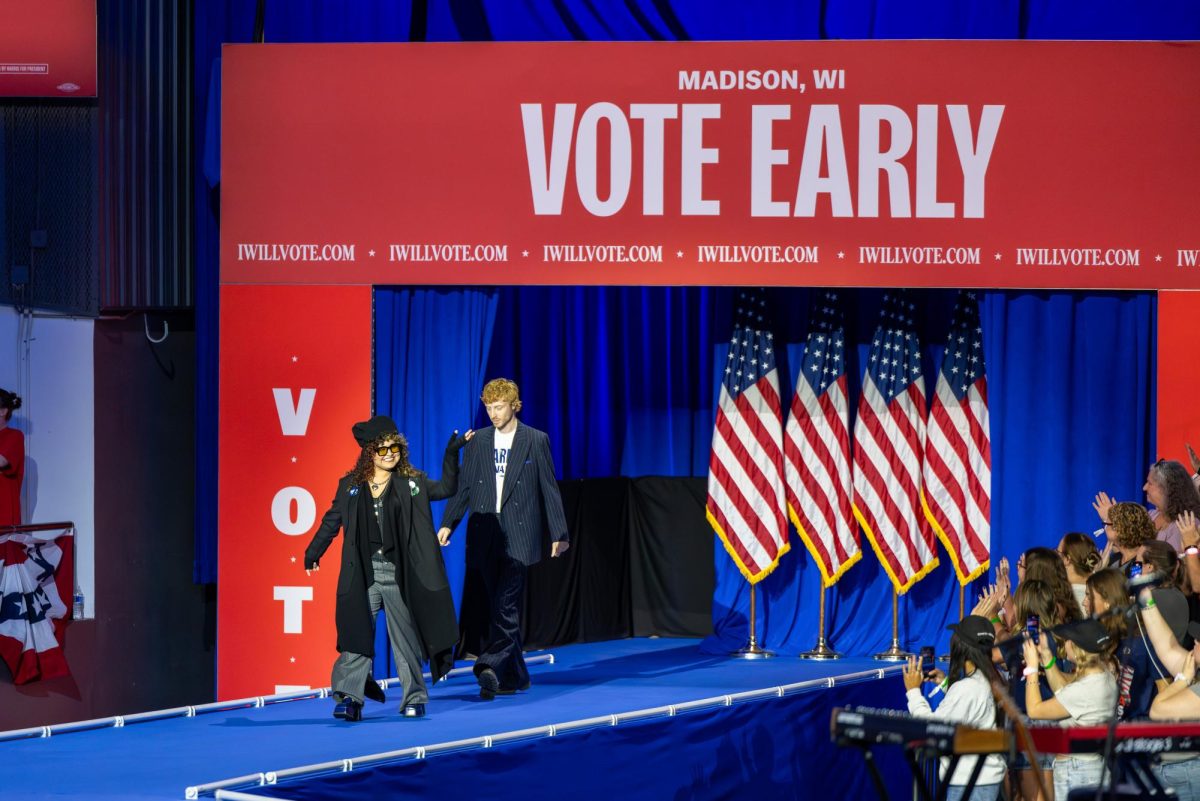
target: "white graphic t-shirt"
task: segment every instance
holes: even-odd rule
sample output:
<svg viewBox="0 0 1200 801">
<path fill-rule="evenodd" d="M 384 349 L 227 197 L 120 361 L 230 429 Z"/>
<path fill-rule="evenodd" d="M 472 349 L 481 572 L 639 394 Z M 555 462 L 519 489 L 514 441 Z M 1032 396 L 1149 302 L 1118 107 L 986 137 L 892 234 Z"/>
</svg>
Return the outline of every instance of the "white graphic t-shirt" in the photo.
<svg viewBox="0 0 1200 801">
<path fill-rule="evenodd" d="M 495 432 L 494 439 L 495 478 L 496 484 L 496 512 L 500 514 L 503 488 L 508 460 L 515 434 L 516 427 L 512 431 L 506 434 Z"/>
</svg>

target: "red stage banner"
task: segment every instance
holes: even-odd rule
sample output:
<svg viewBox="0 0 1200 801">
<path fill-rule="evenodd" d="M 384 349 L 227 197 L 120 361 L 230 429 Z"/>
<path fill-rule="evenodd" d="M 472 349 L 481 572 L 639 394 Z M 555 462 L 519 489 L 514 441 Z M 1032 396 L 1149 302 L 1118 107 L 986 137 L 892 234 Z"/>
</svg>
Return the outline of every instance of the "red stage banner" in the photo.
<svg viewBox="0 0 1200 801">
<path fill-rule="evenodd" d="M 340 536 L 322 561 L 323 569 L 309 577 L 303 569 L 303 552 L 333 496 L 338 478 L 353 466 L 359 452 L 350 433 L 351 425 L 371 414 L 372 306 L 371 287 L 227 286 L 221 289 L 219 436 L 219 564 L 217 681 L 220 700 L 329 685 L 335 650 L 334 606 L 341 540 Z"/>
<path fill-rule="evenodd" d="M 1113 288 L 1200 288 L 1200 147 L 1200 43 L 871 41 L 846 42 L 227 45 L 224 50 L 221 271 L 224 283 L 439 284 L 795 285 Z"/>
<path fill-rule="evenodd" d="M 97 27 L 96 0 L 0 0 L 0 97 L 95 97 L 97 93 Z"/>
<path fill-rule="evenodd" d="M 1200 319 L 1200 292 L 1171 291 L 1158 293 L 1157 372 L 1157 457 L 1176 460 L 1191 468 L 1190 456 L 1187 451 L 1188 445 L 1200 453 L 1200 415 L 1196 400 L 1200 395 L 1200 372 L 1197 368 L 1194 345 L 1197 334 L 1197 323 Z"/>
</svg>

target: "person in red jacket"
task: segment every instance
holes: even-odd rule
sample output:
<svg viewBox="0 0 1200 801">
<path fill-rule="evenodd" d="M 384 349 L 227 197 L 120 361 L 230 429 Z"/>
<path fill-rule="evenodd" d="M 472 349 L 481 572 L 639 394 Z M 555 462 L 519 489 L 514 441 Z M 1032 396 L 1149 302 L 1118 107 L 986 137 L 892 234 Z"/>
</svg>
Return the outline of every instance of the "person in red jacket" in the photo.
<svg viewBox="0 0 1200 801">
<path fill-rule="evenodd" d="M 21 492 L 25 466 L 25 442 L 23 433 L 10 426 L 13 412 L 21 407 L 21 398 L 13 393 L 0 388 L 0 526 L 20 525 L 22 521 L 21 502 Z"/>
</svg>

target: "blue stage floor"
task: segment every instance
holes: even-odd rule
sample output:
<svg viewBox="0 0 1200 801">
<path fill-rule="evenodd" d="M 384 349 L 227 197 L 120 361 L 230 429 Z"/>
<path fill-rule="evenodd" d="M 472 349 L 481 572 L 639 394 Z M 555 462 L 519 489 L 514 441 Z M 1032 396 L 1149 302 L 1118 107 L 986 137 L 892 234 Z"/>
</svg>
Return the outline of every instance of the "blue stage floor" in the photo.
<svg viewBox="0 0 1200 801">
<path fill-rule="evenodd" d="M 251 774 L 623 713 L 812 680 L 895 667 L 863 658 L 814 663 L 793 658 L 741 661 L 701 654 L 696 640 L 632 639 L 552 649 L 555 663 L 530 666 L 533 685 L 530 691 L 484 703 L 470 674 L 451 678 L 433 688 L 427 719 L 409 720 L 398 715 L 399 688 L 389 689 L 387 706 L 368 702 L 364 721 L 353 725 L 331 718 L 332 699 L 308 699 L 88 731 L 0 742 L 0 796 L 6 799 L 182 799 L 185 788 Z M 902 707 L 903 691 L 896 689 L 895 706 Z"/>
</svg>

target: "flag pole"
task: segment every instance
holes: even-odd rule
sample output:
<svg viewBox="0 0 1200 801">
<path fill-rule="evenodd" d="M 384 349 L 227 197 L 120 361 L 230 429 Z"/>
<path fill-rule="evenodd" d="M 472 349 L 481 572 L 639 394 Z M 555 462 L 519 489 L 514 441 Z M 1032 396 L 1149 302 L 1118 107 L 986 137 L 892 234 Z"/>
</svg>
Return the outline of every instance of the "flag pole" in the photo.
<svg viewBox="0 0 1200 801">
<path fill-rule="evenodd" d="M 959 592 L 959 620 L 961 621 L 965 616 L 965 585 L 960 583 Z M 937 657 L 940 662 L 950 662 L 950 656 L 948 653 Z"/>
<path fill-rule="evenodd" d="M 758 645 L 756 637 L 756 584 L 750 583 L 750 592 L 749 640 L 747 645 L 730 655 L 735 658 L 750 660 L 764 659 L 776 656 L 774 652 L 763 649 Z"/>
<path fill-rule="evenodd" d="M 901 648 L 898 637 L 898 601 L 899 595 L 894 589 L 893 594 L 893 616 L 892 639 L 890 647 L 885 651 L 875 654 L 872 658 L 878 661 L 890 661 L 895 662 L 904 661 L 913 654 L 906 651 Z"/>
<path fill-rule="evenodd" d="M 800 659 L 821 660 L 832 660 L 844 658 L 842 654 L 829 647 L 825 634 L 826 608 L 826 587 L 822 581 L 820 593 L 818 640 L 814 648 L 798 655 Z"/>
</svg>

